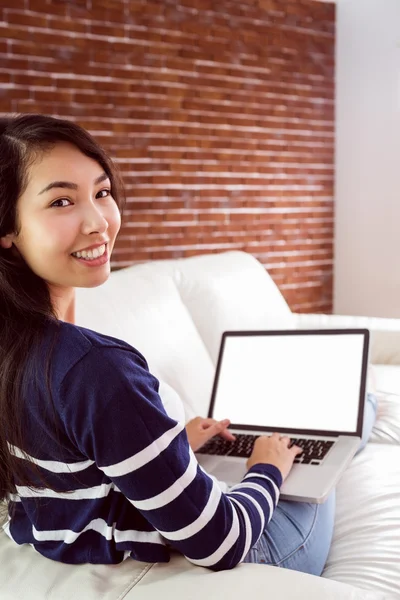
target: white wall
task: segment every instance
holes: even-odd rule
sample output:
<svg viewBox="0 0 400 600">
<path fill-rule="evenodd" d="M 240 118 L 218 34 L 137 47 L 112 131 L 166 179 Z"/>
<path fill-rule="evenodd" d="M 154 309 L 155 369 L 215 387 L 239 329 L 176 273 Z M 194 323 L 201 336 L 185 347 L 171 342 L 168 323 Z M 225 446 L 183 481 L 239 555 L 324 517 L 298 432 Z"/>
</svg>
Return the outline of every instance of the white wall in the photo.
<svg viewBox="0 0 400 600">
<path fill-rule="evenodd" d="M 400 317 L 400 0 L 337 0 L 336 67 L 337 100 L 336 111 L 336 190 L 334 310 L 336 314 L 353 314 L 393 317 Z"/>
</svg>

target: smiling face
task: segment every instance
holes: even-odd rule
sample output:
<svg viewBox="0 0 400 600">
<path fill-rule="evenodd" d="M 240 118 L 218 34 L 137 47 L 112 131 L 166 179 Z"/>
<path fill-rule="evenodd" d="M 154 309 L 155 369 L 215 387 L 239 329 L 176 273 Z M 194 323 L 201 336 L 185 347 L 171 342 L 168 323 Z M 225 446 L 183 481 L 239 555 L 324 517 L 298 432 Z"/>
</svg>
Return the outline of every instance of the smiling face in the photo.
<svg viewBox="0 0 400 600">
<path fill-rule="evenodd" d="M 17 202 L 18 226 L 18 234 L 9 234 L 3 244 L 14 244 L 31 269 L 49 284 L 51 294 L 61 295 L 68 292 L 75 287 L 95 287 L 104 282 L 110 274 L 110 257 L 120 225 L 120 213 L 116 203 L 111 195 L 111 183 L 100 164 L 82 153 L 72 144 L 65 142 L 58 142 L 51 151 L 47 152 L 32 164 L 28 172 L 28 186 Z M 73 185 L 67 186 L 59 182 L 68 182 Z M 57 181 L 55 186 L 50 185 Z"/>
</svg>

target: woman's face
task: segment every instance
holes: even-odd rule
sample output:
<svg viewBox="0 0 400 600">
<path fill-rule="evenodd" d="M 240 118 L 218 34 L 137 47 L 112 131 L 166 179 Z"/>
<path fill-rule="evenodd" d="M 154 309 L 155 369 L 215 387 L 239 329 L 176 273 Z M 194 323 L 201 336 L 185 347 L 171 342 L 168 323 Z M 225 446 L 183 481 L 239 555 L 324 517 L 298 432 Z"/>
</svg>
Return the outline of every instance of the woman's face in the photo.
<svg viewBox="0 0 400 600">
<path fill-rule="evenodd" d="M 81 153 L 75 146 L 66 142 L 58 142 L 54 148 L 32 165 L 29 171 L 29 184 L 17 204 L 19 232 L 8 237 L 16 247 L 32 270 L 49 284 L 50 288 L 95 287 L 104 282 L 110 274 L 110 257 L 120 225 L 120 215 L 119 210 L 111 194 L 111 183 L 100 165 L 94 160 Z"/>
</svg>

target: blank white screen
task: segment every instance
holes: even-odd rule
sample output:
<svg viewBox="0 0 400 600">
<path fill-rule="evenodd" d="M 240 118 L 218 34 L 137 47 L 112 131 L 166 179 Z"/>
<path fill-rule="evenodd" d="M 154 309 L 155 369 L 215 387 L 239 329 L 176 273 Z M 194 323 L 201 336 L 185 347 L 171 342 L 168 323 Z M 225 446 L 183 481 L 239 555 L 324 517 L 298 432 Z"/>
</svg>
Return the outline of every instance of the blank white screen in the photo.
<svg viewBox="0 0 400 600">
<path fill-rule="evenodd" d="M 217 419 L 229 418 L 232 423 L 279 428 L 355 432 L 357 428 L 357 422 L 361 380 L 364 338 L 363 334 L 343 334 L 337 335 L 322 334 L 318 335 L 306 335 L 226 336 L 225 344 L 214 404 L 213 417 Z"/>
</svg>

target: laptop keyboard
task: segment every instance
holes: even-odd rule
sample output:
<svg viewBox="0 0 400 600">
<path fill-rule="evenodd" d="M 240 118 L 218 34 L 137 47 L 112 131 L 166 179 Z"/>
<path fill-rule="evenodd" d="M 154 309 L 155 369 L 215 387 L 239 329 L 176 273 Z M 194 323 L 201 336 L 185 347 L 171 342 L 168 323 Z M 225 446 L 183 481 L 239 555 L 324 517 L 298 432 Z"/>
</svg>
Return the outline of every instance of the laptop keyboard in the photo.
<svg viewBox="0 0 400 600">
<path fill-rule="evenodd" d="M 226 440 L 221 437 L 216 437 L 211 439 L 196 452 L 196 453 L 214 455 L 219 455 L 248 458 L 251 454 L 255 440 L 260 436 L 249 434 L 236 434 L 236 440 L 233 442 Z M 303 464 L 319 465 L 335 442 L 330 440 L 301 439 L 291 438 L 289 446 L 296 445 L 303 449 L 303 453 L 295 458 L 294 463 Z"/>
</svg>

